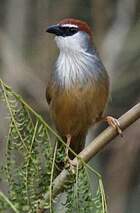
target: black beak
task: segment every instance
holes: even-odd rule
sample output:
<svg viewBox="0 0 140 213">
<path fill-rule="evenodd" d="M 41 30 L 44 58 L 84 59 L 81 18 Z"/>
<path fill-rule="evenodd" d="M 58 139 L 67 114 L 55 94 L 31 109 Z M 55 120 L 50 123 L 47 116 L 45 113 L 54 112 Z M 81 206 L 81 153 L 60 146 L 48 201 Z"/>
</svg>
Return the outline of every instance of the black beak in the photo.
<svg viewBox="0 0 140 213">
<path fill-rule="evenodd" d="M 58 25 L 51 25 L 53 26 L 49 26 L 46 31 L 46 32 L 54 34 L 58 36 L 62 36 L 63 34 L 62 28 Z"/>
</svg>

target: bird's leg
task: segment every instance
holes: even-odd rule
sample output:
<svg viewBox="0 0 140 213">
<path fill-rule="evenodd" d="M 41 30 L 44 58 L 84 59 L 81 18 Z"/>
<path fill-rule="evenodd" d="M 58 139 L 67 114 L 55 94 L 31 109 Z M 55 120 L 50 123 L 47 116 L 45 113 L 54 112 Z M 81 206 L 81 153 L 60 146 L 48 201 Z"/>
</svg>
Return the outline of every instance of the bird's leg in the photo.
<svg viewBox="0 0 140 213">
<path fill-rule="evenodd" d="M 65 152 L 66 156 L 68 156 L 69 148 L 71 140 L 71 135 L 67 135 L 66 137 L 67 139 L 67 143 L 66 141 L 67 146 Z"/>
<path fill-rule="evenodd" d="M 68 154 L 69 150 L 69 148 L 71 140 L 71 135 L 67 135 L 66 137 L 67 139 L 67 143 L 66 141 L 67 146 L 65 150 L 65 155 L 66 153 L 65 160 L 65 167 L 70 169 L 70 170 L 74 175 L 74 165 L 72 164 L 72 160 L 70 159 Z"/>
<path fill-rule="evenodd" d="M 107 125 L 111 126 L 116 129 L 120 136 L 123 137 L 123 134 L 118 120 L 111 116 L 107 116 L 103 119 L 109 124 Z"/>
</svg>

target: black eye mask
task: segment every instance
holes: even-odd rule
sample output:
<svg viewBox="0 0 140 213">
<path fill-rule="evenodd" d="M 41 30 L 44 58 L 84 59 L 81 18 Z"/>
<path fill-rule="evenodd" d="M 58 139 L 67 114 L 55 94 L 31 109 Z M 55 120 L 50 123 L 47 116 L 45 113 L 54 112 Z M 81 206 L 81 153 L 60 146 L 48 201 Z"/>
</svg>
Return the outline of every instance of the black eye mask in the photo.
<svg viewBox="0 0 140 213">
<path fill-rule="evenodd" d="M 60 27 L 62 33 L 61 37 L 62 35 L 64 37 L 73 35 L 78 32 L 78 28 L 76 27 L 75 27 L 61 26 Z"/>
<path fill-rule="evenodd" d="M 53 25 L 49 27 L 48 27 L 47 31 L 48 33 L 52 33 L 58 36 L 64 36 L 62 37 L 71 36 L 73 35 L 79 31 L 79 28 L 77 27 L 61 26 L 62 25 Z"/>
</svg>

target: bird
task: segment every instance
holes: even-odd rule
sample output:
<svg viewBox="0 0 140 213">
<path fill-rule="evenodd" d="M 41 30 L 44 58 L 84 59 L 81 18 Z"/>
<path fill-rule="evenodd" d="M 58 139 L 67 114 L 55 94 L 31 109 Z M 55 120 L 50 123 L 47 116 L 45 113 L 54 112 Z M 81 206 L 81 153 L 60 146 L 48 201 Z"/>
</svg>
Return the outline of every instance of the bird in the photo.
<svg viewBox="0 0 140 213">
<path fill-rule="evenodd" d="M 56 44 L 59 49 L 59 54 L 47 85 L 46 92 L 46 97 L 51 117 L 59 134 L 63 139 L 67 145 L 66 151 L 66 155 L 70 163 L 75 156 L 68 150 L 69 146 L 77 155 L 84 149 L 86 136 L 89 129 L 92 126 L 97 122 L 105 118 L 107 122 L 121 133 L 121 130 L 119 126 L 118 120 L 110 116 L 104 117 L 104 112 L 108 102 L 110 90 L 110 83 L 109 76 L 104 66 L 93 41 L 93 34 L 91 29 L 88 24 L 84 21 L 72 18 L 65 18 L 55 25 L 51 25 L 47 28 L 47 32 L 55 35 L 55 40 Z"/>
</svg>

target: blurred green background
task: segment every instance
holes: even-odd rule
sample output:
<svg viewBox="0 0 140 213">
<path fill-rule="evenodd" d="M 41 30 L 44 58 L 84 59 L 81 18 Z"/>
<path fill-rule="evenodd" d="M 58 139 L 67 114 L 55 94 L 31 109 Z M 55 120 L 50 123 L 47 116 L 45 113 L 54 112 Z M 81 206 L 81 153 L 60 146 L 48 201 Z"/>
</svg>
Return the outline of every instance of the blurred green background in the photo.
<svg viewBox="0 0 140 213">
<path fill-rule="evenodd" d="M 48 25 L 54 24 L 64 18 L 69 17 L 77 18 L 87 21 L 93 30 L 93 38 L 105 66 L 111 78 L 111 96 L 108 108 L 108 114 L 118 117 L 140 100 L 140 1 L 138 0 L 41 0 L 37 1 L 33 0 L 0 0 L 0 77 L 12 87 L 36 110 L 41 113 L 45 120 L 50 120 L 48 115 L 45 97 L 45 89 L 47 80 L 57 56 L 58 52 L 53 37 L 45 32 Z M 94 159 L 93 163 L 103 176 L 108 203 L 110 213 L 140 213 L 140 121 L 138 121 L 125 131 L 123 140 L 119 137 L 109 145 Z M 4 141 L 4 136 L 6 132 L 5 124 L 3 120 L 6 114 L 4 109 L 0 106 L 0 142 Z M 92 128 L 86 141 L 91 141 L 98 132 L 97 128 Z M 3 155 L 3 149 L 4 143 L 1 143 L 1 160 Z M 4 187 L 1 183 L 0 188 L 4 190 Z"/>
</svg>

